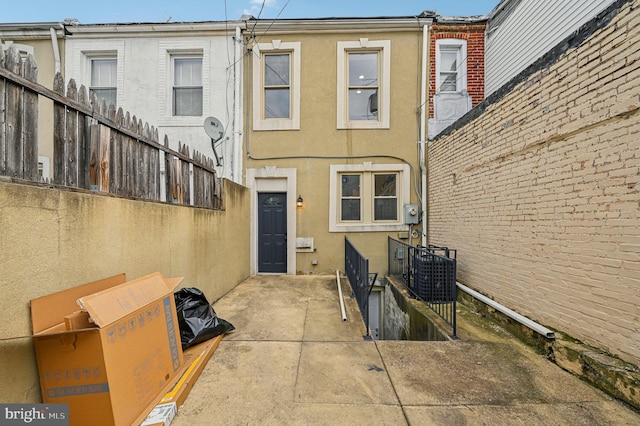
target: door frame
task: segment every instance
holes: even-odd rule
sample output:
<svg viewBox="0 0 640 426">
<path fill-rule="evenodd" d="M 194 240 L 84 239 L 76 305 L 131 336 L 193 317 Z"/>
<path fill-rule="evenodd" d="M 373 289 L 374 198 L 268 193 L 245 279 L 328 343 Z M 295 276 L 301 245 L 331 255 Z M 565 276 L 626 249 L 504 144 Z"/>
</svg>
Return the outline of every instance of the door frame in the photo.
<svg viewBox="0 0 640 426">
<path fill-rule="evenodd" d="M 297 173 L 295 168 L 278 168 L 275 166 L 265 166 L 267 167 L 256 169 L 246 169 L 246 185 L 250 190 L 251 204 L 250 253 L 250 275 L 258 275 L 258 193 L 265 192 L 277 192 L 286 193 L 287 203 L 286 209 L 287 219 L 287 275 L 296 275 L 296 207 L 295 203 L 297 196 L 296 177 Z"/>
</svg>

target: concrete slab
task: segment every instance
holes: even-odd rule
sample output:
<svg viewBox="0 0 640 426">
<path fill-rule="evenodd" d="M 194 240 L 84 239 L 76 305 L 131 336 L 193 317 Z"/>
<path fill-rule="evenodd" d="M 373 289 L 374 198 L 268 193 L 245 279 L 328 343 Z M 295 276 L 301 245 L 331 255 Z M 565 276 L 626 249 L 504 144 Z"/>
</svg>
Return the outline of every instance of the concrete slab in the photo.
<svg viewBox="0 0 640 426">
<path fill-rule="evenodd" d="M 469 316 L 461 315 L 458 323 L 464 338 L 458 342 L 365 341 L 362 320 L 348 288 L 343 293 L 349 320 L 344 323 L 341 318 L 335 276 L 258 276 L 247 280 L 213 305 L 218 315 L 234 324 L 236 331 L 225 336 L 173 422 L 173 426 L 257 424 L 344 425 L 473 425 L 478 424 L 507 425 L 574 425 L 625 425 L 640 424 L 640 415 L 561 369 L 503 332 L 464 323 Z"/>
</svg>

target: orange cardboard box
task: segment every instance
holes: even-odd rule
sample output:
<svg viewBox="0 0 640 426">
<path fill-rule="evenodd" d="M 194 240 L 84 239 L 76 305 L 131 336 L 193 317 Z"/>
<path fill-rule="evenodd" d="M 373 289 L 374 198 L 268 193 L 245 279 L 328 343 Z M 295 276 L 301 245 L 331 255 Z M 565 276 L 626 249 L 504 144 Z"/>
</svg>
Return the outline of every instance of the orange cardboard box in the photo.
<svg viewBox="0 0 640 426">
<path fill-rule="evenodd" d="M 33 336 L 43 402 L 69 404 L 70 425 L 129 425 L 152 408 L 163 393 L 185 371 L 173 291 L 183 278 L 166 279 L 159 272 L 125 283 L 125 275 L 120 275 L 80 286 L 31 301 Z"/>
</svg>

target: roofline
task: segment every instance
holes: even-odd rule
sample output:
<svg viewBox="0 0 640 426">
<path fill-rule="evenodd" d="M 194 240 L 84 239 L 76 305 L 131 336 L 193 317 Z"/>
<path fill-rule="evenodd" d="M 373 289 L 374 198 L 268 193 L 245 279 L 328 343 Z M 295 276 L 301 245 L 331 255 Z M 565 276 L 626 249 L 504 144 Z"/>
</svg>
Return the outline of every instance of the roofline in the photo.
<svg viewBox="0 0 640 426">
<path fill-rule="evenodd" d="M 236 27 L 245 28 L 246 26 L 244 21 L 204 21 L 200 22 L 151 23 L 121 23 L 99 24 L 77 24 L 65 25 L 65 29 L 71 38 L 75 35 L 86 37 L 120 37 L 142 33 L 151 33 L 155 36 L 175 35 L 177 33 L 184 33 L 188 32 L 188 36 L 196 36 L 212 32 L 234 32 Z"/>
<path fill-rule="evenodd" d="M 261 33 L 267 31 L 271 34 L 283 33 L 324 32 L 361 32 L 365 31 L 376 32 L 394 30 L 414 31 L 422 28 L 422 26 L 433 24 L 434 18 L 417 16 L 395 17 L 346 17 L 342 18 L 338 17 L 305 19 L 256 19 L 252 17 L 246 20 L 246 24 L 247 30 L 255 31 Z"/>
<path fill-rule="evenodd" d="M 51 39 L 51 27 L 55 30 L 57 36 L 62 37 L 65 35 L 63 22 L 36 22 L 32 23 L 0 23 L 0 38 L 5 39 L 15 39 L 24 40 Z"/>
</svg>

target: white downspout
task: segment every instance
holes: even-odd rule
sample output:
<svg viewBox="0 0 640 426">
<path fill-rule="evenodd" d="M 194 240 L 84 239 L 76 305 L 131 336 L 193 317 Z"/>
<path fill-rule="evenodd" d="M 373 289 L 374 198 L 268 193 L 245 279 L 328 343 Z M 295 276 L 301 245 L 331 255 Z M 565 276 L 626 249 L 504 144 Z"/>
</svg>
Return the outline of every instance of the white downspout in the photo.
<svg viewBox="0 0 640 426">
<path fill-rule="evenodd" d="M 61 60 L 59 51 L 59 47 L 57 42 L 57 38 L 56 31 L 54 28 L 50 28 L 50 34 L 51 38 L 54 57 L 55 63 L 55 72 L 56 74 L 61 72 Z"/>
<path fill-rule="evenodd" d="M 237 25 L 235 29 L 234 80 L 235 87 L 234 92 L 234 110 L 233 149 L 233 159 L 232 180 L 237 183 L 242 184 L 242 131 L 243 126 L 242 119 L 242 111 L 241 100 L 244 98 L 241 96 L 242 68 L 244 61 L 239 60 L 243 56 L 242 47 L 241 28 Z"/>
<path fill-rule="evenodd" d="M 428 195 L 427 182 L 426 145 L 426 117 L 428 113 L 427 91 L 428 83 L 427 79 L 428 73 L 428 61 L 429 25 L 424 24 L 423 27 L 422 66 L 420 107 L 420 135 L 419 148 L 421 179 L 421 200 L 422 222 L 422 231 L 421 246 L 427 246 L 427 199 Z"/>
</svg>

